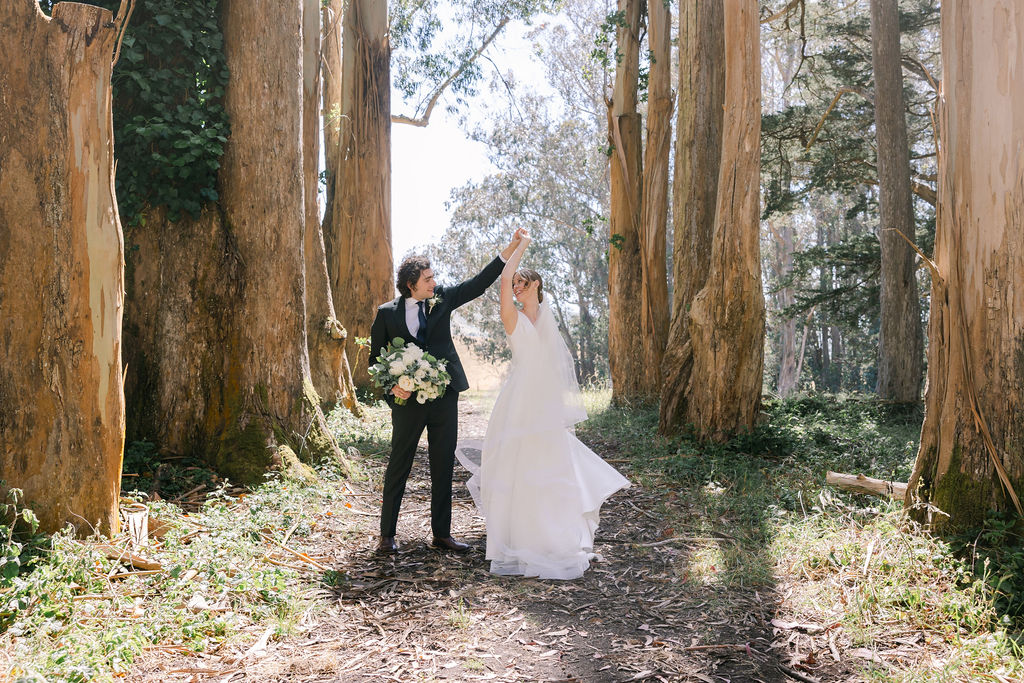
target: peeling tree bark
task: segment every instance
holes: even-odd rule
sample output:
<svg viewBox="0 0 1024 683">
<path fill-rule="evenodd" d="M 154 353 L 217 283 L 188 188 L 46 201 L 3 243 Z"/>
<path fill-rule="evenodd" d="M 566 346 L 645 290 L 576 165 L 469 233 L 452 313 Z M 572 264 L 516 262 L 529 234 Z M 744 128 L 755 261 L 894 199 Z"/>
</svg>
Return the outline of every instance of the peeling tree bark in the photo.
<svg viewBox="0 0 1024 683">
<path fill-rule="evenodd" d="M 390 47 L 388 35 L 387 4 L 384 0 L 352 0 L 346 8 L 343 39 L 338 168 L 334 178 L 331 230 L 324 236 L 332 291 L 345 310 L 345 324 L 350 337 L 368 337 L 376 307 L 394 296 L 391 229 L 390 116 Z M 368 386 L 367 358 L 360 354 L 352 371 L 357 386 Z"/>
<path fill-rule="evenodd" d="M 640 17 L 642 8 L 642 0 L 619 0 L 619 10 L 625 13 L 625 25 L 617 29 L 616 46 L 622 57 L 617 66 L 612 98 L 608 103 L 608 126 L 609 144 L 613 151 L 610 160 L 609 277 L 609 360 L 613 400 L 618 403 L 644 397 L 645 392 L 641 313 L 642 281 L 642 249 L 640 229 L 642 193 L 642 160 L 641 117 L 637 110 Z"/>
<path fill-rule="evenodd" d="M 0 32 L 7 47 L 0 56 L 0 480 L 24 492 L 24 503 L 34 510 L 44 531 L 52 532 L 70 522 L 81 531 L 116 532 L 124 433 L 124 402 L 120 353 L 123 281 L 123 245 L 113 186 L 113 144 L 110 78 L 116 32 L 110 11 L 82 4 L 64 3 L 54 6 L 52 19 L 45 17 L 33 0 L 7 0 L 0 11 Z"/>
<path fill-rule="evenodd" d="M 752 428 L 761 403 L 765 309 L 762 288 L 759 244 L 760 94 L 760 51 L 758 9 L 756 0 L 724 0 L 725 87 L 722 150 L 709 274 L 704 287 L 695 297 L 689 315 L 693 365 L 687 402 L 687 420 L 701 437 L 723 440 L 741 429 Z"/>
<path fill-rule="evenodd" d="M 939 109 L 939 183 L 929 339 L 926 409 L 919 453 L 909 484 L 908 505 L 922 500 L 950 515 L 930 517 L 930 509 L 917 508 L 916 515 L 943 530 L 954 531 L 980 526 L 988 510 L 1019 510 L 1010 489 L 1020 492 L 1024 478 L 1024 232 L 1024 165 L 1019 151 L 1024 145 L 1024 91 L 1015 85 L 1011 64 L 1024 63 L 1024 43 L 1017 38 L 1024 29 L 1024 6 L 1014 0 L 993 0 L 983 6 L 964 0 L 945 0 L 941 10 L 943 85 Z"/>
<path fill-rule="evenodd" d="M 701 2 L 697 0 L 680 0 L 679 76 L 675 170 L 673 185 L 674 265 L 672 320 L 663 361 L 663 387 L 661 397 L 659 430 L 663 433 L 672 433 L 685 426 L 693 357 L 688 314 L 694 298 L 704 286 L 709 272 L 721 152 L 725 78 L 723 5 L 719 2 Z"/>
<path fill-rule="evenodd" d="M 646 395 L 659 397 L 662 387 L 662 361 L 668 335 L 669 311 L 666 253 L 666 240 L 668 213 L 669 164 L 672 133 L 671 118 L 673 106 L 671 80 L 671 13 L 663 0 L 648 2 L 649 41 L 651 56 L 648 93 L 647 138 L 645 153 L 640 236 L 641 246 L 641 328 L 643 348 L 643 390 Z"/>
<path fill-rule="evenodd" d="M 896 0 L 871 0 L 872 65 L 875 83 L 874 106 L 878 154 L 879 197 L 881 264 L 880 295 L 881 319 L 880 323 L 877 390 L 881 398 L 901 402 L 916 402 L 920 397 L 923 366 L 923 339 L 917 283 L 915 275 L 915 253 L 906 239 L 913 240 L 915 228 L 903 90 L 898 9 Z"/>
<path fill-rule="evenodd" d="M 321 60 L 320 0 L 303 0 L 302 123 L 303 184 L 305 217 L 304 236 L 306 311 L 306 325 L 311 381 L 325 408 L 340 403 L 351 410 L 358 409 L 346 351 L 347 332 L 336 316 L 327 268 L 318 202 L 320 142 Z"/>
</svg>

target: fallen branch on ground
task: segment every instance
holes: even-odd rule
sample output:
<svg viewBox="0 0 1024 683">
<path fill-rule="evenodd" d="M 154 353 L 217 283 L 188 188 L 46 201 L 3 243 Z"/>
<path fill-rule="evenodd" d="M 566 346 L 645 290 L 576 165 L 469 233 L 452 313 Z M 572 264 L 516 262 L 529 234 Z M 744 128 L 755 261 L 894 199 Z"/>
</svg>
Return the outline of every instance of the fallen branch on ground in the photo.
<svg viewBox="0 0 1024 683">
<path fill-rule="evenodd" d="M 888 481 L 867 477 L 861 474 L 856 475 L 833 472 L 829 471 L 826 476 L 826 483 L 851 492 L 869 494 L 901 500 L 905 498 L 908 484 L 903 482 Z"/>
</svg>

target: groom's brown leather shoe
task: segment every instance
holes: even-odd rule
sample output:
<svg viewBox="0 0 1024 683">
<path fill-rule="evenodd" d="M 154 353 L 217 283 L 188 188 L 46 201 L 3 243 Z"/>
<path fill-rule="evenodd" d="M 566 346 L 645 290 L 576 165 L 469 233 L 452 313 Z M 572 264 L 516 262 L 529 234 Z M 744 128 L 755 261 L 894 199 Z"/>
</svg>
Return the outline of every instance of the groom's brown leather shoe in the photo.
<svg viewBox="0 0 1024 683">
<path fill-rule="evenodd" d="M 398 552 L 398 545 L 394 536 L 381 536 L 376 552 L 379 554 L 392 554 Z"/>
<path fill-rule="evenodd" d="M 445 537 L 434 537 L 431 545 L 435 548 L 461 553 L 467 552 L 470 548 L 468 544 L 457 541 L 454 537 L 450 536 Z"/>
</svg>

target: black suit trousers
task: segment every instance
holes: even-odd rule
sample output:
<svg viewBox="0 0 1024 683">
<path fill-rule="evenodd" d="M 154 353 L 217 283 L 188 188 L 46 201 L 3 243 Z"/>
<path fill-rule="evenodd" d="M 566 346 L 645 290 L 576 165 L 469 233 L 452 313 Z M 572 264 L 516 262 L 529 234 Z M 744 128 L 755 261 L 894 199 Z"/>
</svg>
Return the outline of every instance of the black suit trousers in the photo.
<svg viewBox="0 0 1024 683">
<path fill-rule="evenodd" d="M 427 430 L 431 491 L 431 526 L 434 537 L 446 537 L 451 534 L 452 480 L 458 429 L 458 391 L 447 391 L 443 396 L 423 404 L 416 403 L 415 395 L 404 405 L 392 405 L 392 449 L 385 475 L 380 525 L 381 536 L 395 536 L 397 520 L 408 477 L 411 471 L 418 442 L 425 428 Z"/>
</svg>

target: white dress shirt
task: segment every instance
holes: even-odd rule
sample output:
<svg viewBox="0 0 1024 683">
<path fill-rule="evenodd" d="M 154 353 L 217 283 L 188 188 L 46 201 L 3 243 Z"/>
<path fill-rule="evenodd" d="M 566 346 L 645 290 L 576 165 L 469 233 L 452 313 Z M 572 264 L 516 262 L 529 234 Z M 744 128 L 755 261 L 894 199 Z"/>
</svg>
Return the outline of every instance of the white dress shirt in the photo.
<svg viewBox="0 0 1024 683">
<path fill-rule="evenodd" d="M 414 298 L 410 297 L 405 299 L 405 316 L 407 325 L 410 332 L 414 339 L 417 335 L 419 330 L 418 307 L 418 300 Z M 426 308 L 424 312 L 426 315 Z"/>
</svg>

